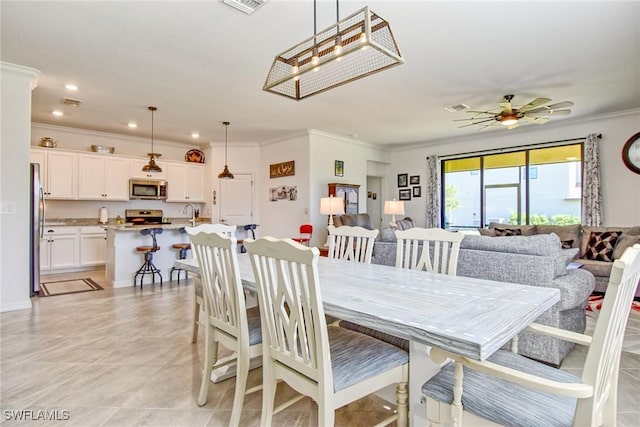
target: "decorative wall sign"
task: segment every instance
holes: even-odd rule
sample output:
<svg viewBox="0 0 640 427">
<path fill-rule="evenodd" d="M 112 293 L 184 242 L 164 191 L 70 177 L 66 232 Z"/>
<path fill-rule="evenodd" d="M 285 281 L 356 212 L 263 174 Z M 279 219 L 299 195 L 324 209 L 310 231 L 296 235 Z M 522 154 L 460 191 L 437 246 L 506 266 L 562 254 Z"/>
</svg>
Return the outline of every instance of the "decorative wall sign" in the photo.
<svg viewBox="0 0 640 427">
<path fill-rule="evenodd" d="M 269 189 L 270 195 L 270 201 L 275 202 L 282 200 L 297 201 L 297 186 L 281 186 L 279 187 L 273 187 Z"/>
<path fill-rule="evenodd" d="M 420 183 L 420 176 L 418 175 L 414 176 L 410 176 L 410 182 L 408 182 L 412 185 L 419 185 Z"/>
<path fill-rule="evenodd" d="M 193 149 L 188 151 L 185 155 L 185 161 L 188 162 L 201 163 L 205 163 L 205 156 L 203 152 L 197 149 Z"/>
<path fill-rule="evenodd" d="M 270 165 L 270 178 L 275 178 L 295 175 L 295 161 L 289 161 Z"/>
<path fill-rule="evenodd" d="M 408 185 L 408 174 L 404 173 L 405 174 L 398 174 L 397 177 L 397 186 L 400 187 L 407 187 Z"/>
<path fill-rule="evenodd" d="M 334 170 L 334 175 L 336 176 L 343 177 L 344 175 L 344 161 L 337 160 L 335 161 Z"/>
<path fill-rule="evenodd" d="M 399 200 L 411 200 L 411 189 L 400 189 L 399 192 Z"/>
</svg>

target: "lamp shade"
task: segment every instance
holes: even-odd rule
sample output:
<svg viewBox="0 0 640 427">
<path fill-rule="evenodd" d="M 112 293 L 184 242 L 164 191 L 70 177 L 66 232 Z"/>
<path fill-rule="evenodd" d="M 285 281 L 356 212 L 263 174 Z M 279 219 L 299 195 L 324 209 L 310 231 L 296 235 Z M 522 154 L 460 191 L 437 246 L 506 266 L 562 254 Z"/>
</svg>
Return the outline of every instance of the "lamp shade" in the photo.
<svg viewBox="0 0 640 427">
<path fill-rule="evenodd" d="M 395 199 L 390 201 L 385 201 L 384 208 L 384 214 L 391 215 L 404 215 L 405 211 L 404 210 L 404 201 L 396 201 Z"/>
<path fill-rule="evenodd" d="M 344 202 L 342 198 L 338 198 L 331 196 L 329 197 L 325 197 L 321 199 L 320 213 L 326 215 L 337 215 L 335 214 L 341 215 L 345 213 L 344 208 Z"/>
</svg>

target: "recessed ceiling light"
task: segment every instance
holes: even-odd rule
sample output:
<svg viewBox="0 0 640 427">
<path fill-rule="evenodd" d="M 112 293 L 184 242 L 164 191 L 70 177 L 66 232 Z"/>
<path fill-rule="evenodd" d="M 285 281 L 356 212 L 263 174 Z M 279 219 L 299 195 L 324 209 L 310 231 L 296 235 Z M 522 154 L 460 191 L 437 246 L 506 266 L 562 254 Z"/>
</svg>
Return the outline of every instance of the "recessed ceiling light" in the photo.
<svg viewBox="0 0 640 427">
<path fill-rule="evenodd" d="M 128 127 L 134 129 L 138 127 L 137 123 L 133 122 L 129 122 L 128 125 Z"/>
<path fill-rule="evenodd" d="M 57 117 L 63 116 L 65 114 L 61 111 L 59 110 L 56 110 L 52 111 L 52 114 Z"/>
<path fill-rule="evenodd" d="M 198 132 L 192 132 L 191 137 L 194 138 L 199 138 L 199 136 L 200 136 Z"/>
<path fill-rule="evenodd" d="M 65 88 L 68 90 L 72 91 L 76 91 L 80 88 L 77 85 L 73 84 L 65 84 Z"/>
</svg>

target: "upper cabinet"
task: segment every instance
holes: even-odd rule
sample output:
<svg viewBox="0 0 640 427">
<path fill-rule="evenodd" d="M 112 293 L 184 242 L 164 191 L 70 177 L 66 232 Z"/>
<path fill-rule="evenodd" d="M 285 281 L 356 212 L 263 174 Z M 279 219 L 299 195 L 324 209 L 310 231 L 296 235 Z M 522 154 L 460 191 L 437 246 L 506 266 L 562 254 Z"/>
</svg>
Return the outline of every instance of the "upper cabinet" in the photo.
<svg viewBox="0 0 640 427">
<path fill-rule="evenodd" d="M 154 179 L 161 180 L 166 180 L 167 176 L 167 169 L 168 165 L 164 162 L 157 162 L 158 164 L 163 170 L 162 172 L 146 172 L 142 171 L 143 166 L 145 166 L 148 162 L 148 160 L 130 160 L 130 178 Z"/>
<path fill-rule="evenodd" d="M 345 212 L 347 214 L 355 214 L 359 213 L 359 189 L 360 185 L 335 183 L 330 183 L 328 186 L 328 190 L 329 196 L 332 196 L 343 199 Z"/>
<path fill-rule="evenodd" d="M 71 199 L 73 200 L 78 198 L 78 153 L 60 151 L 49 149 L 32 149 L 30 153 L 32 163 L 39 163 L 43 191 L 46 198 L 55 199 Z"/>
<path fill-rule="evenodd" d="M 125 158 L 113 157 L 106 157 L 102 155 L 81 154 L 79 157 L 79 198 L 86 200 L 104 200 L 125 201 L 129 199 L 128 189 L 130 170 L 130 160 Z"/>
<path fill-rule="evenodd" d="M 195 163 L 176 164 L 172 163 L 166 165 L 167 175 L 167 202 L 180 202 L 205 203 L 205 193 L 204 189 L 205 181 L 205 169 L 204 165 Z"/>
</svg>

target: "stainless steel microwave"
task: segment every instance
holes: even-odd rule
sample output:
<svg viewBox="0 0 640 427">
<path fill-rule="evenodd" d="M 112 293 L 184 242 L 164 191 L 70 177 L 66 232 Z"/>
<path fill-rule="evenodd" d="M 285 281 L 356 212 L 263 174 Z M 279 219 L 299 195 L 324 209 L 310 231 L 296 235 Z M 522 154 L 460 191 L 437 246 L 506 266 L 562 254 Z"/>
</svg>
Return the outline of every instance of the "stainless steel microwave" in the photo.
<svg viewBox="0 0 640 427">
<path fill-rule="evenodd" d="M 130 179 L 129 192 L 129 199 L 165 200 L 167 197 L 167 182 L 163 180 Z"/>
</svg>

